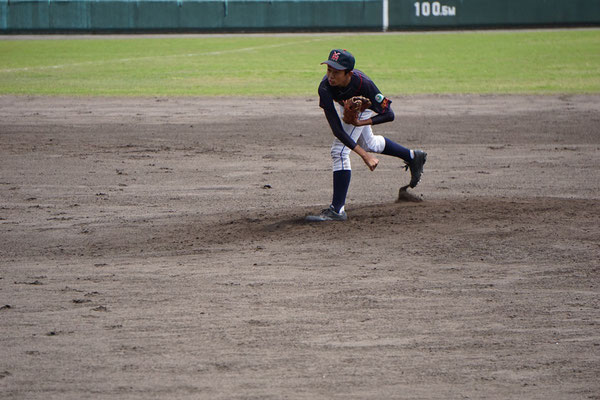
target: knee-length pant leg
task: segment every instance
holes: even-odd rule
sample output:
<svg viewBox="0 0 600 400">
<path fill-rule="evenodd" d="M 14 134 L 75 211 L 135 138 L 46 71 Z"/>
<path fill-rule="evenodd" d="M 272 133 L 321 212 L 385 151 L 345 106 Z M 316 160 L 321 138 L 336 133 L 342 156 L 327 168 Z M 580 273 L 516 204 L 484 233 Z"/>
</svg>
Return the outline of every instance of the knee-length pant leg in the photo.
<svg viewBox="0 0 600 400">
<path fill-rule="evenodd" d="M 342 121 L 342 127 L 355 142 L 368 152 L 381 153 L 385 147 L 385 138 L 380 135 L 374 135 L 371 126 L 369 125 L 359 127 L 347 124 Z M 340 140 L 335 138 L 331 148 L 331 155 L 333 163 L 333 171 L 346 170 L 351 170 L 350 155 L 351 149 L 344 145 Z M 368 119 L 373 115 L 373 111 L 367 110 L 362 113 L 360 119 Z"/>
</svg>

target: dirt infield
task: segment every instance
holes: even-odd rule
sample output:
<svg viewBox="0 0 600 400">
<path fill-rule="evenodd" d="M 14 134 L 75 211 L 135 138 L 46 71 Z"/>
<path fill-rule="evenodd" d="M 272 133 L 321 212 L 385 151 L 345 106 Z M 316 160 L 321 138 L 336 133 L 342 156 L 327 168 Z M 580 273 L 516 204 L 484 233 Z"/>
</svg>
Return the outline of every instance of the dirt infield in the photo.
<svg viewBox="0 0 600 400">
<path fill-rule="evenodd" d="M 347 205 L 348 223 L 304 224 L 303 217 L 328 205 L 331 195 L 329 145 L 333 139 L 315 99 L 97 98 L 34 98 L 0 96 L 0 399 L 165 399 L 600 399 L 600 96 L 423 96 L 394 98 L 395 122 L 375 127 L 375 132 L 429 152 L 423 180 L 413 193 L 421 202 L 396 202 L 398 188 L 410 180 L 398 161 L 381 155 L 379 168 L 372 173 L 353 155 L 354 171 Z"/>
</svg>

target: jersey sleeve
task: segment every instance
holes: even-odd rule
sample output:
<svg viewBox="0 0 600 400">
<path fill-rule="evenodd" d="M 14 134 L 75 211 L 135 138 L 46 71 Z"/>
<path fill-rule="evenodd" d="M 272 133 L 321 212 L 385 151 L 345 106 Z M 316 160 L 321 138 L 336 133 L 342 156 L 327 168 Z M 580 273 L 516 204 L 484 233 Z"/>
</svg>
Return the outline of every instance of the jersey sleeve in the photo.
<svg viewBox="0 0 600 400">
<path fill-rule="evenodd" d="M 332 95 L 323 81 L 319 87 L 319 95 L 320 99 L 319 104 L 324 111 L 327 120 L 334 136 L 340 140 L 344 145 L 352 149 L 356 148 L 356 143 L 345 131 L 342 126 L 341 121 L 335 107 Z"/>
<path fill-rule="evenodd" d="M 373 125 L 389 122 L 394 120 L 395 116 L 391 106 L 392 101 L 383 95 L 374 83 L 369 79 L 362 78 L 365 80 L 361 89 L 362 95 L 369 98 L 372 104 L 370 108 L 372 110 L 377 114 L 371 118 Z"/>
</svg>

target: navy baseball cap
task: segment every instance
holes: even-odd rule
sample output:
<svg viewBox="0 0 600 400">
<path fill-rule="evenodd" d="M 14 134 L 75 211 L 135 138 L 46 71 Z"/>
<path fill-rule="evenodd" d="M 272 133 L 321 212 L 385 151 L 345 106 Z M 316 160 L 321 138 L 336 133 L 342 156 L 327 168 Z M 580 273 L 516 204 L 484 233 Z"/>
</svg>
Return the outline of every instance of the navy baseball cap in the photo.
<svg viewBox="0 0 600 400">
<path fill-rule="evenodd" d="M 353 70 L 355 65 L 355 58 L 351 53 L 346 50 L 334 49 L 330 53 L 327 61 L 322 62 L 321 65 L 326 64 L 337 70 Z"/>
</svg>

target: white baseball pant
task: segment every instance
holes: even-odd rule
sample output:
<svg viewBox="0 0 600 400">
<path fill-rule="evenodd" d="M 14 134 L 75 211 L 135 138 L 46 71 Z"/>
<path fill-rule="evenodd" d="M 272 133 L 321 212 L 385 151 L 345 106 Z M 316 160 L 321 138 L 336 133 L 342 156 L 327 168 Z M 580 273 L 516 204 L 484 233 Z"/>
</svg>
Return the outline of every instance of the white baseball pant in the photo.
<svg viewBox="0 0 600 400">
<path fill-rule="evenodd" d="M 372 130 L 371 125 L 357 127 L 357 126 L 347 124 L 340 118 L 343 128 L 354 141 L 366 151 L 376 153 L 381 153 L 385 147 L 385 138 L 380 135 L 374 135 Z M 335 138 L 331 148 L 331 155 L 333 163 L 333 171 L 346 170 L 351 170 L 350 155 L 351 149 L 344 145 L 339 139 Z M 376 113 L 368 109 L 360 115 L 359 119 L 363 120 L 368 119 Z M 339 106 L 340 110 L 339 114 L 343 114 L 343 106 Z"/>
</svg>

